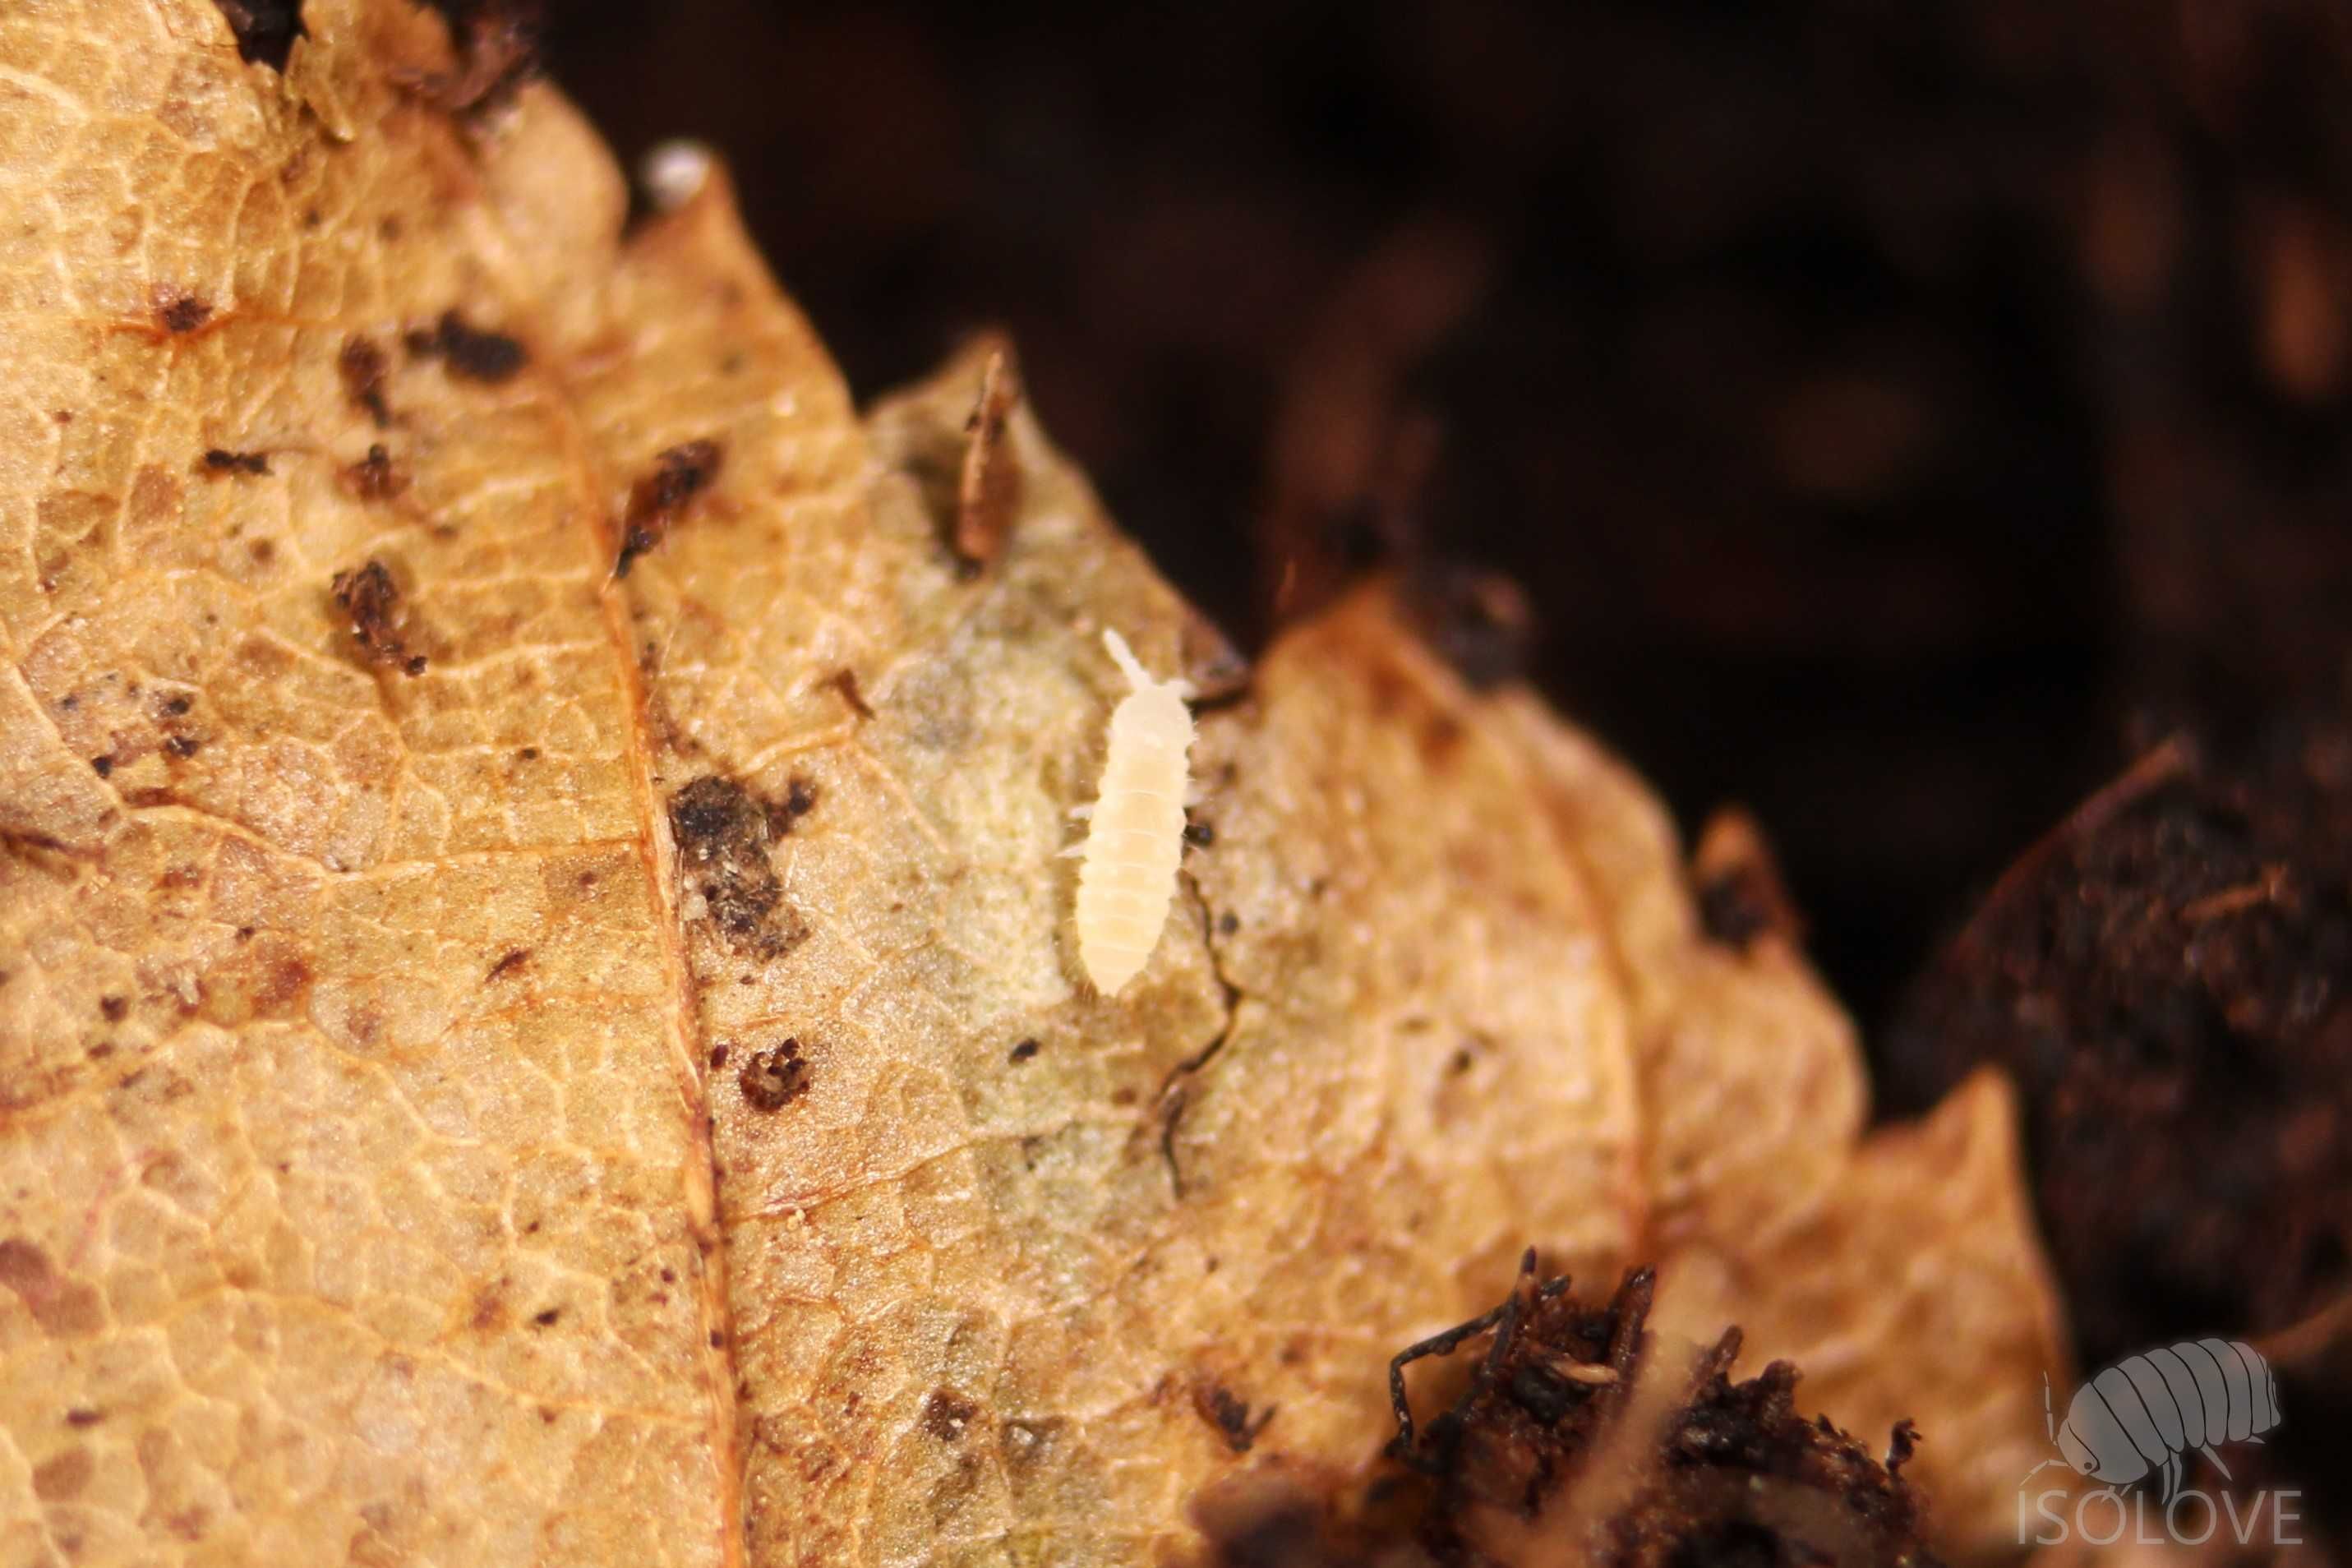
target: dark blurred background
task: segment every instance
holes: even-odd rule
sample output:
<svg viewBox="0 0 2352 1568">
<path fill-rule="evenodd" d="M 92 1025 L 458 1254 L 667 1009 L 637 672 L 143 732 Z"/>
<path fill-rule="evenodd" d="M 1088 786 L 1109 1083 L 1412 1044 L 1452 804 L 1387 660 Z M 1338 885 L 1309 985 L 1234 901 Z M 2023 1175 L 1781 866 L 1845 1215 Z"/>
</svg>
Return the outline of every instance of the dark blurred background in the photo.
<svg viewBox="0 0 2352 1568">
<path fill-rule="evenodd" d="M 1202 5 L 1151 18 L 1099 7 L 554 1 L 547 63 L 628 159 L 672 135 L 713 142 L 731 163 L 751 226 L 864 397 L 919 374 L 975 327 L 1012 331 L 1035 405 L 1171 575 L 1253 647 L 1350 561 L 1394 552 L 1492 565 L 1523 584 L 1538 626 L 1528 668 L 1562 708 L 1626 753 L 1692 828 L 1717 805 L 1744 802 L 1777 843 L 1817 958 L 1869 1025 L 2004 864 L 2134 753 L 2177 724 L 2249 734 L 2282 710 L 2343 700 L 2352 551 L 2352 11 L 2336 0 L 2205 4 L 1790 0 L 1786 4 Z"/>
</svg>

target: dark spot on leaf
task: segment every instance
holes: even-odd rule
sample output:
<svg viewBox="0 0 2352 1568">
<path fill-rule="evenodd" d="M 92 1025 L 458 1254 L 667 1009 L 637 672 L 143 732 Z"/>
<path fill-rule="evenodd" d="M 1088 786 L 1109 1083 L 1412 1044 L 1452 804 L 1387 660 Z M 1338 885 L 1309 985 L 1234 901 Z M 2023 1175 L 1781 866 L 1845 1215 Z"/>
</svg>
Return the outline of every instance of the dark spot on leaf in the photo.
<svg viewBox="0 0 2352 1568">
<path fill-rule="evenodd" d="M 76 1447 L 53 1456 L 34 1468 L 31 1476 L 32 1489 L 36 1498 L 46 1503 L 64 1502 L 79 1496 L 94 1474 L 95 1464 L 87 1447 Z"/>
<path fill-rule="evenodd" d="M 213 306 L 192 294 L 177 293 L 163 300 L 157 307 L 157 318 L 166 331 L 175 335 L 190 333 L 204 326 L 213 316 Z"/>
<path fill-rule="evenodd" d="M 720 1349 L 725 1344 L 725 1336 L 723 1331 L 713 1329 L 708 1332 L 707 1342 L 710 1349 Z"/>
<path fill-rule="evenodd" d="M 739 1074 L 739 1084 L 745 1100 L 753 1109 L 766 1113 L 780 1110 L 803 1095 L 809 1087 L 810 1069 L 801 1056 L 801 1047 L 797 1038 L 788 1038 L 776 1047 L 755 1054 Z"/>
<path fill-rule="evenodd" d="M 808 929 L 796 914 L 782 906 L 782 885 L 768 857 L 777 810 L 733 781 L 711 774 L 688 784 L 670 802 L 671 823 L 684 870 L 704 898 L 708 921 L 730 945 L 761 958 L 774 958 L 806 938 Z"/>
<path fill-rule="evenodd" d="M 870 707 L 863 696 L 856 676 L 853 670 L 845 668 L 830 678 L 830 683 L 835 686 L 852 710 L 862 720 L 872 720 L 875 716 L 875 710 Z"/>
<path fill-rule="evenodd" d="M 508 952 L 494 963 L 486 975 L 486 982 L 494 982 L 513 974 L 528 963 L 531 956 L 530 949 L 518 948 Z"/>
<path fill-rule="evenodd" d="M 667 448 L 656 456 L 653 470 L 635 482 L 622 523 L 622 539 L 614 567 L 615 574 L 625 577 L 635 559 L 656 547 L 688 503 L 714 481 L 723 464 L 723 447 L 716 440 L 701 439 Z"/>
<path fill-rule="evenodd" d="M 202 461 L 203 471 L 212 475 L 242 474 L 251 476 L 266 476 L 269 473 L 268 454 L 263 452 L 244 452 L 215 447 L 205 450 Z"/>
<path fill-rule="evenodd" d="M 404 334 L 404 342 L 414 358 L 439 358 L 453 377 L 496 384 L 511 379 L 528 364 L 529 354 L 520 341 L 509 335 L 472 326 L 454 309 L 445 311 L 431 330 L 412 330 Z"/>
<path fill-rule="evenodd" d="M 91 765 L 100 777 L 104 778 L 110 776 L 114 764 L 111 755 L 101 755 L 91 759 Z"/>
<path fill-rule="evenodd" d="M 1213 826 L 1206 821 L 1188 822 L 1183 831 L 1184 840 L 1194 847 L 1205 848 L 1214 845 L 1215 836 Z"/>
<path fill-rule="evenodd" d="M 261 63 L 283 72 L 295 37 L 306 35 L 299 0 L 214 0 L 234 35 L 240 58 L 249 63 Z"/>
<path fill-rule="evenodd" d="M 347 338 L 338 356 L 338 369 L 348 398 L 366 411 L 379 429 L 390 424 L 390 410 L 383 388 L 388 370 L 388 358 L 382 347 L 373 339 L 362 334 L 353 334 Z"/>
<path fill-rule="evenodd" d="M 128 1014 L 128 999 L 120 995 L 109 995 L 101 999 L 100 1008 L 101 1015 L 107 1021 L 120 1023 Z"/>
<path fill-rule="evenodd" d="M 65 1419 L 68 1425 L 77 1427 L 85 1427 L 98 1424 L 104 1419 L 103 1412 L 95 1408 L 84 1407 L 74 1407 L 66 1413 Z"/>
<path fill-rule="evenodd" d="M 407 489 L 410 481 L 406 470 L 394 460 L 385 446 L 377 442 L 371 445 L 365 457 L 348 465 L 341 471 L 340 479 L 344 488 L 358 499 L 366 501 L 378 501 L 396 497 Z"/>
<path fill-rule="evenodd" d="M 503 1292 L 508 1281 L 502 1278 L 497 1281 L 481 1289 L 476 1298 L 468 1325 L 477 1332 L 490 1332 L 503 1326 L 505 1321 L 506 1305 Z"/>
<path fill-rule="evenodd" d="M 1247 1453 L 1276 1412 L 1271 1406 L 1253 1419 L 1248 1404 L 1222 1385 L 1210 1381 L 1195 1384 L 1192 1400 L 1197 1413 L 1214 1428 L 1234 1454 Z"/>
<path fill-rule="evenodd" d="M 709 1065 L 713 1070 L 723 1068 L 729 1057 L 730 1047 L 724 1041 L 712 1047 L 709 1055 Z"/>
<path fill-rule="evenodd" d="M 971 1401 L 952 1389 L 942 1387 L 934 1390 L 925 1402 L 920 1418 L 924 1430 L 940 1442 L 954 1443 L 961 1441 L 968 1426 L 977 1414 L 977 1407 Z"/>
<path fill-rule="evenodd" d="M 165 736 L 163 742 L 163 750 L 173 757 L 182 760 L 192 758 L 200 750 L 202 742 L 196 737 L 182 733 L 174 733 Z"/>
<path fill-rule="evenodd" d="M 548 1308 L 533 1315 L 532 1321 L 535 1325 L 541 1327 L 552 1326 L 559 1319 L 561 1314 L 561 1308 Z"/>
<path fill-rule="evenodd" d="M 352 637 L 371 663 L 397 666 L 411 677 L 422 672 L 424 658 L 408 654 L 402 627 L 404 620 L 401 591 L 388 568 L 373 558 L 357 569 L 337 573 L 331 583 L 331 596 L 348 617 Z"/>
<path fill-rule="evenodd" d="M 1008 1059 L 1013 1063 L 1025 1062 L 1037 1055 L 1040 1049 L 1040 1042 L 1034 1037 L 1022 1040 L 1011 1049 Z"/>
<path fill-rule="evenodd" d="M 84 1338 L 95 1332 L 102 1323 L 103 1314 L 96 1290 L 92 1286 L 60 1276 L 42 1248 L 19 1237 L 0 1241 L 0 1286 L 15 1292 L 43 1331 L 58 1338 Z"/>
</svg>

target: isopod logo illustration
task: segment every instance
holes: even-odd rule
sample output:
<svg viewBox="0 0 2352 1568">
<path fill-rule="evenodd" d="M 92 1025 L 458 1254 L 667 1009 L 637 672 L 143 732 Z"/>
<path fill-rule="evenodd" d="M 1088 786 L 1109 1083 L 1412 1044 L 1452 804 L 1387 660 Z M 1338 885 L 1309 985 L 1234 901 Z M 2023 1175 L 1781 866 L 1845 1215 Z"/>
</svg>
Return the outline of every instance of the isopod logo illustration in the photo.
<svg viewBox="0 0 2352 1568">
<path fill-rule="evenodd" d="M 2264 1358 L 2246 1343 L 2209 1338 L 2152 1350 L 2126 1359 L 2102 1371 L 2077 1390 L 2063 1426 L 2047 1408 L 2052 1441 L 2060 1452 L 2028 1476 L 2060 1463 L 2116 1489 L 2126 1487 L 2154 1472 L 2161 1472 L 2163 1502 L 2170 1504 L 2180 1487 L 2184 1454 L 2200 1452 L 2227 1479 L 2229 1470 L 2214 1449 L 2222 1443 L 2257 1443 L 2281 1421 L 2275 1379 Z"/>
</svg>

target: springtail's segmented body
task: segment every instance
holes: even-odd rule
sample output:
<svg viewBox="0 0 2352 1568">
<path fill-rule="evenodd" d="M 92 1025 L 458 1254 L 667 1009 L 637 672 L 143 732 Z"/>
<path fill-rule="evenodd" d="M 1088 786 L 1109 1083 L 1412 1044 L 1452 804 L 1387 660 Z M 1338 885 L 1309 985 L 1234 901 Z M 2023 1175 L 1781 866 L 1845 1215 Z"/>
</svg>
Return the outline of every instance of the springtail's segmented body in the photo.
<svg viewBox="0 0 2352 1568">
<path fill-rule="evenodd" d="M 1095 804 L 1078 813 L 1090 816 L 1086 840 L 1069 852 L 1081 858 L 1076 901 L 1075 929 L 1081 963 L 1089 981 L 1105 995 L 1115 995 L 1140 971 L 1158 942 L 1172 899 L 1183 845 L 1189 751 L 1193 736 L 1187 683 L 1180 679 L 1155 682 L 1116 631 L 1105 629 L 1104 644 L 1132 688 L 1109 721 L 1106 760 Z"/>
</svg>

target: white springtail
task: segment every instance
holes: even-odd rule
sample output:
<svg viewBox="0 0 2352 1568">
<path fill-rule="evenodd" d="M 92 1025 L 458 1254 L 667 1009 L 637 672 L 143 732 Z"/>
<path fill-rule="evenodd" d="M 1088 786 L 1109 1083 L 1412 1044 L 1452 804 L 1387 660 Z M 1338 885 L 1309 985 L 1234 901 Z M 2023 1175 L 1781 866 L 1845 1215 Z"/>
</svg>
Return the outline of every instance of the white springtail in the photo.
<svg viewBox="0 0 2352 1568">
<path fill-rule="evenodd" d="M 1081 963 L 1089 981 L 1105 995 L 1115 995 L 1141 970 L 1158 942 L 1174 892 L 1183 843 L 1189 752 L 1194 731 L 1187 703 L 1192 689 L 1181 679 L 1155 682 L 1116 630 L 1105 629 L 1104 644 L 1132 688 L 1109 720 L 1106 760 L 1095 804 L 1074 814 L 1089 816 L 1087 836 L 1071 853 L 1081 857 L 1074 923 Z"/>
</svg>

